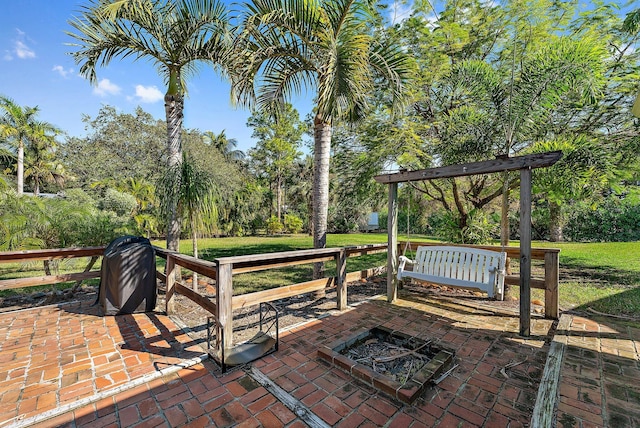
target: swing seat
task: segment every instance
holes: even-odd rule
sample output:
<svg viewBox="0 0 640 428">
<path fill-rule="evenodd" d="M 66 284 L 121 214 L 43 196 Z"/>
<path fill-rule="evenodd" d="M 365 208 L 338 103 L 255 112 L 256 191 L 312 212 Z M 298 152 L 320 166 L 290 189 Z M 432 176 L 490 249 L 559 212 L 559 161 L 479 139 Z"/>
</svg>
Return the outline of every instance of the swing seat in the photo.
<svg viewBox="0 0 640 428">
<path fill-rule="evenodd" d="M 460 288 L 478 289 L 487 293 L 489 298 L 504 299 L 504 281 L 506 257 L 506 253 L 474 248 L 451 246 L 419 246 L 416 253 L 416 259 L 412 260 L 404 256 L 400 256 L 397 277 L 399 281 L 405 278 L 411 278 L 422 281 Z M 412 270 L 405 270 L 407 264 L 414 266 Z"/>
</svg>

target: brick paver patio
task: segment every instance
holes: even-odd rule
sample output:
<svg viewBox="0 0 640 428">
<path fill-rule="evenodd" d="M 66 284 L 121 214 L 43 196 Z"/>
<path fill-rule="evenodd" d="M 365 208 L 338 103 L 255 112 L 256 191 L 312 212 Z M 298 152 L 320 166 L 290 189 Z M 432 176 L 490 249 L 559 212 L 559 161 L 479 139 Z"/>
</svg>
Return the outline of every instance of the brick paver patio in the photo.
<svg viewBox="0 0 640 428">
<path fill-rule="evenodd" d="M 518 314 L 483 304 L 483 300 L 441 299 L 404 291 L 396 305 L 374 300 L 282 332 L 279 351 L 249 365 L 223 374 L 211 360 L 200 361 L 203 351 L 166 316 L 158 314 L 110 317 L 96 317 L 91 307 L 71 304 L 0 314 L 0 426 L 245 426 L 316 426 L 463 427 L 516 427 L 529 425 L 553 332 L 552 321 L 533 317 L 530 338 L 518 337 Z M 557 415 L 557 426 L 632 426 L 640 422 L 640 371 L 637 366 L 637 323 L 565 315 L 560 324 L 569 327 L 557 332 L 566 345 L 560 382 Z M 443 346 L 456 351 L 456 367 L 448 378 L 432 387 L 410 406 L 392 399 L 317 358 L 317 347 L 378 325 L 400 330 L 425 339 L 433 339 Z M 296 403 L 283 402 L 275 387 Z"/>
</svg>

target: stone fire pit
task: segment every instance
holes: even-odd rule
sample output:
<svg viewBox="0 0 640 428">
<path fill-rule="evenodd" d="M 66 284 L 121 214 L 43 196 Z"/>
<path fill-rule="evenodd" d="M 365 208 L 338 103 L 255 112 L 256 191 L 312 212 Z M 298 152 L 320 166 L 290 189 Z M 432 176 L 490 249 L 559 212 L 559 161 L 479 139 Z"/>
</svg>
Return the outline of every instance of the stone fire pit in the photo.
<svg viewBox="0 0 640 428">
<path fill-rule="evenodd" d="M 432 383 L 452 367 L 454 353 L 437 347 L 430 342 L 379 326 L 323 347 L 318 350 L 318 356 L 322 359 L 383 392 L 405 403 L 412 403 L 421 393 L 427 385 Z"/>
</svg>

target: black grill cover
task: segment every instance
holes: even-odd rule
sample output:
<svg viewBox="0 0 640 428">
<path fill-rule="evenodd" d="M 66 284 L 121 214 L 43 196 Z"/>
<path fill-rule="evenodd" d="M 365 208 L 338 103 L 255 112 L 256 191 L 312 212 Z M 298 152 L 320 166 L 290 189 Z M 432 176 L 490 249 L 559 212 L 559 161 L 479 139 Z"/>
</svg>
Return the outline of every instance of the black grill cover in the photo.
<svg viewBox="0 0 640 428">
<path fill-rule="evenodd" d="M 147 238 L 133 236 L 122 236 L 112 241 L 107 247 L 104 252 L 101 269 L 101 280 L 98 298 L 103 315 L 112 315 L 129 314 L 139 312 L 149 312 L 154 310 L 156 302 L 155 251 Z"/>
</svg>

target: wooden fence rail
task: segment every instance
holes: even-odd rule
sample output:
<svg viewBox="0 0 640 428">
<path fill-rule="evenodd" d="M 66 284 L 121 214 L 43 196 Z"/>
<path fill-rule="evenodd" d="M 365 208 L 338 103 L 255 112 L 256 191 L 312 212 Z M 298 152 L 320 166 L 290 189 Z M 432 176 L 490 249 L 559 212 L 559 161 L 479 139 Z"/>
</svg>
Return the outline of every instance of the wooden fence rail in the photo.
<svg viewBox="0 0 640 428">
<path fill-rule="evenodd" d="M 232 346 L 232 310 L 319 290 L 332 286 L 337 288 L 337 308 L 342 311 L 347 305 L 347 294 L 346 283 L 373 274 L 377 268 L 347 274 L 346 262 L 349 257 L 386 252 L 388 244 L 376 244 L 349 247 L 317 249 L 225 257 L 207 261 L 154 246 L 157 256 L 166 259 L 166 274 L 156 271 L 156 276 L 166 282 L 166 310 L 169 315 L 174 312 L 174 294 L 178 293 L 190 299 L 217 317 L 228 346 Z M 0 290 L 81 280 L 100 277 L 100 270 L 90 270 L 97 258 L 102 256 L 105 247 L 90 247 L 4 252 L 0 253 L 0 263 L 12 263 L 37 260 L 46 261 L 83 257 L 91 257 L 92 261 L 83 272 L 15 279 L 0 280 Z M 329 260 L 336 260 L 336 276 L 240 295 L 233 296 L 233 275 Z M 545 317 L 557 319 L 559 315 L 558 300 L 559 249 L 543 248 L 532 248 L 531 259 L 544 261 L 544 278 L 531 278 L 531 287 L 545 289 Z M 215 280 L 217 290 L 214 302 L 176 280 L 179 268 L 184 268 Z M 509 258 L 518 259 L 520 250 L 516 247 L 482 246 L 469 246 L 507 252 Z M 519 275 L 506 275 L 505 284 L 519 285 Z M 439 245 L 435 243 L 412 242 L 409 246 L 413 251 L 420 245 Z M 399 249 L 404 248 L 406 243 L 399 243 Z"/>
<path fill-rule="evenodd" d="M 86 257 L 91 257 L 91 260 L 83 272 L 74 273 L 70 273 L 23 278 L 0 280 L 0 290 L 4 290 L 61 283 L 65 282 L 78 281 L 94 278 L 100 278 L 100 270 L 90 270 L 97 258 L 102 256 L 105 246 L 98 246 L 96 247 L 53 249 L 32 250 L 0 252 L 0 263 L 13 263 L 37 261 L 48 261 L 77 258 Z"/>
<path fill-rule="evenodd" d="M 173 296 L 176 292 L 192 300 L 216 316 L 221 331 L 217 333 L 225 336 L 225 346 L 231 347 L 233 343 L 232 310 L 249 306 L 324 289 L 335 285 L 337 289 L 337 307 L 341 310 L 347 307 L 347 298 L 346 281 L 358 279 L 373 274 L 375 269 L 346 274 L 346 258 L 360 255 L 386 252 L 387 244 L 373 244 L 339 248 L 316 249 L 224 257 L 209 262 L 160 248 L 155 248 L 157 256 L 167 260 L 166 275 L 158 271 L 157 276 L 166 282 L 167 289 L 166 298 L 166 310 L 168 314 L 175 312 Z M 318 279 L 296 284 L 241 295 L 233 296 L 233 275 L 318 262 L 336 260 L 336 276 Z M 176 281 L 177 270 L 181 268 L 185 268 L 215 280 L 216 286 L 215 303 L 206 297 Z"/>
</svg>

